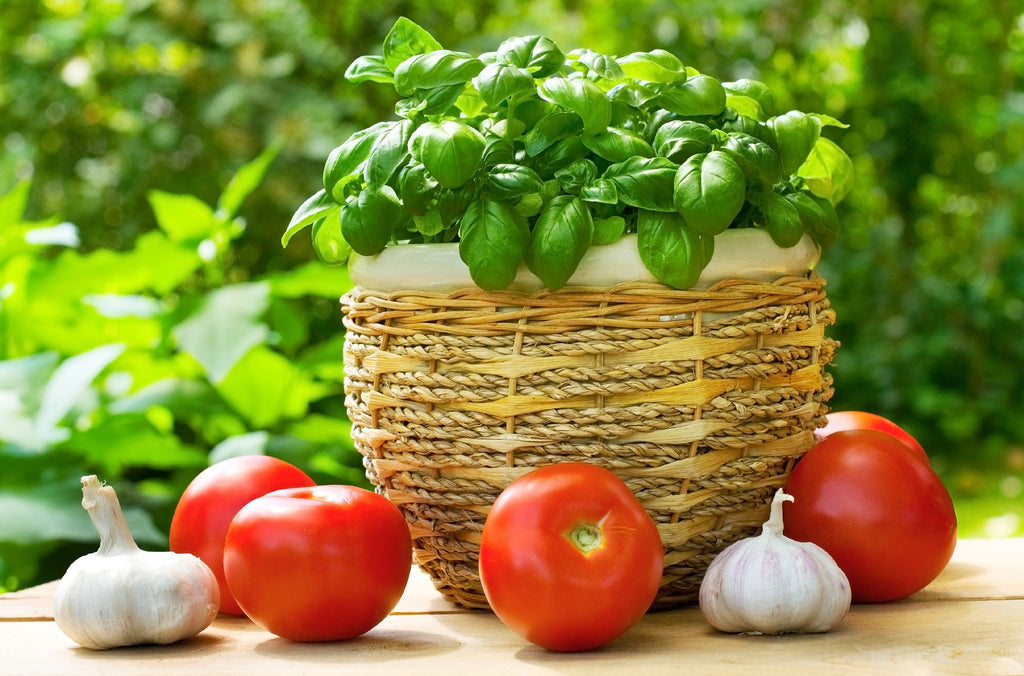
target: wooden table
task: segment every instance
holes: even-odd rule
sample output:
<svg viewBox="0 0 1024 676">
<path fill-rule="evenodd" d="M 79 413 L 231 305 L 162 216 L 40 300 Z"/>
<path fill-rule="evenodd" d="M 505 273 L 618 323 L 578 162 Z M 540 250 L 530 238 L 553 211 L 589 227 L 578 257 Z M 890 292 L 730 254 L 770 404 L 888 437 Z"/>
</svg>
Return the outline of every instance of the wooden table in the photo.
<svg viewBox="0 0 1024 676">
<path fill-rule="evenodd" d="M 263 631 L 244 618 L 222 617 L 197 637 L 171 646 L 143 646 L 96 652 L 79 647 L 59 631 L 52 619 L 51 604 L 54 583 L 0 596 L 0 674 L 205 674 L 332 674 L 349 673 L 454 674 L 541 673 L 739 674 L 819 675 L 825 673 L 900 676 L 919 674 L 1024 674 L 1024 538 L 996 540 L 962 540 L 945 572 L 929 587 L 905 601 L 875 605 L 855 605 L 839 627 L 825 635 L 743 636 L 718 633 L 707 625 L 696 606 L 649 614 L 623 637 L 599 650 L 574 654 L 552 654 L 523 641 L 487 612 L 462 610 L 445 602 L 417 568 L 397 609 L 370 633 L 345 643 L 293 644 Z"/>
</svg>

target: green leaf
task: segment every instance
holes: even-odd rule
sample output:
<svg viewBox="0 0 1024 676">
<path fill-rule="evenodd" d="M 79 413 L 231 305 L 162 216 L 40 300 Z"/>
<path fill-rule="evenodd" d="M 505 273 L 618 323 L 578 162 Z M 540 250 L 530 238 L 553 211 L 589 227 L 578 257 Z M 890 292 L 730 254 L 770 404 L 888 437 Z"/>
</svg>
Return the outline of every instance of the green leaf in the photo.
<svg viewBox="0 0 1024 676">
<path fill-rule="evenodd" d="M 540 97 L 575 113 L 582 119 L 585 132 L 589 134 L 595 134 L 605 130 L 611 122 L 611 103 L 602 90 L 595 83 L 584 79 L 553 78 L 543 81 L 538 90 Z"/>
<path fill-rule="evenodd" d="M 206 465 L 207 455 L 204 450 L 182 443 L 175 435 L 158 432 L 142 413 L 113 416 L 88 429 L 75 432 L 66 444 L 81 454 L 87 463 L 102 468 L 105 475 L 118 475 L 127 467 L 150 468 L 165 470 L 184 468 L 201 468 Z"/>
<path fill-rule="evenodd" d="M 313 224 L 311 237 L 314 250 L 320 261 L 329 265 L 345 264 L 353 250 L 342 233 L 340 216 L 341 210 L 340 206 L 337 213 L 333 212 Z"/>
<path fill-rule="evenodd" d="M 673 211 L 673 187 L 678 165 L 665 158 L 656 157 L 652 158 L 635 157 L 612 165 L 606 169 L 603 178 L 611 180 L 615 185 L 620 203 L 648 210 L 663 211 Z"/>
<path fill-rule="evenodd" d="M 555 172 L 555 177 L 558 182 L 563 193 L 579 194 L 582 187 L 596 181 L 598 174 L 597 167 L 591 159 L 581 159 L 573 162 L 569 165 Z"/>
<path fill-rule="evenodd" d="M 661 282 L 678 289 L 689 289 L 697 282 L 713 251 L 713 237 L 703 237 L 687 225 L 678 214 L 643 210 L 638 213 L 637 230 L 637 244 L 640 257 L 647 269 Z"/>
<path fill-rule="evenodd" d="M 585 135 L 582 140 L 587 148 L 600 157 L 610 162 L 622 162 L 634 156 L 651 157 L 655 154 L 653 148 L 640 136 L 628 130 L 610 126 L 606 130 L 593 135 Z"/>
<path fill-rule="evenodd" d="M 378 136 L 374 141 L 363 169 L 364 180 L 369 187 L 380 188 L 388 182 L 395 171 L 406 159 L 409 155 L 408 145 L 415 126 L 413 122 L 406 119 L 398 122 L 393 125 L 384 133 Z"/>
<path fill-rule="evenodd" d="M 416 217 L 427 213 L 438 187 L 436 180 L 428 173 L 426 168 L 420 162 L 411 162 L 399 171 L 397 183 L 397 193 L 407 212 Z"/>
<path fill-rule="evenodd" d="M 308 410 L 310 402 L 323 397 L 325 387 L 311 381 L 285 357 L 262 346 L 255 346 L 244 354 L 216 387 L 225 401 L 255 429 L 270 428 L 282 420 L 301 418 Z"/>
<path fill-rule="evenodd" d="M 836 144 L 826 137 L 819 137 L 807 159 L 798 169 L 797 174 L 803 178 L 807 186 L 816 196 L 829 199 L 833 205 L 842 201 L 851 189 L 854 181 L 854 168 L 851 158 Z"/>
<path fill-rule="evenodd" d="M 484 198 L 471 202 L 461 221 L 459 249 L 460 257 L 469 268 L 472 278 L 479 287 L 486 290 L 498 290 L 506 288 L 514 279 L 529 246 L 531 236 L 529 228 L 524 218 L 501 202 L 491 199 Z"/>
<path fill-rule="evenodd" d="M 839 227 L 837 215 L 831 202 L 824 198 L 820 198 L 803 191 L 785 194 L 784 197 L 793 204 L 799 214 L 805 229 L 822 249 L 828 248 L 835 240 Z"/>
<path fill-rule="evenodd" d="M 605 245 L 613 243 L 619 240 L 625 232 L 625 219 L 619 215 L 606 218 L 594 218 L 594 237 L 593 244 L 598 245 Z"/>
<path fill-rule="evenodd" d="M 782 170 L 781 163 L 775 150 L 768 144 L 753 136 L 740 132 L 729 133 L 722 150 L 730 154 L 741 167 L 749 185 L 759 183 L 769 188 L 779 181 L 782 177 Z"/>
<path fill-rule="evenodd" d="M 578 57 L 578 62 L 586 67 L 593 75 L 613 83 L 616 83 L 624 79 L 626 75 L 623 69 L 614 57 L 610 56 L 588 49 L 582 49 L 575 52 Z"/>
<path fill-rule="evenodd" d="M 336 299 L 353 286 L 347 268 L 329 267 L 311 262 L 290 268 L 285 271 L 269 275 L 264 279 L 270 284 L 272 296 L 279 298 L 299 298 L 305 296 L 311 296 L 332 299 Z"/>
<path fill-rule="evenodd" d="M 773 192 L 767 192 L 758 201 L 758 208 L 764 220 L 764 226 L 775 243 L 781 247 L 791 247 L 797 245 L 804 233 L 804 225 L 803 220 L 795 205 L 780 194 Z"/>
<path fill-rule="evenodd" d="M 528 157 L 535 157 L 559 141 L 578 134 L 582 128 L 582 121 L 578 115 L 568 112 L 553 112 L 539 119 L 533 127 L 525 134 L 525 149 Z"/>
<path fill-rule="evenodd" d="M 446 50 L 439 50 L 412 56 L 397 66 L 394 72 L 394 82 L 397 93 L 408 96 L 422 89 L 434 89 L 456 85 L 465 85 L 484 68 L 483 62 L 465 53 Z"/>
<path fill-rule="evenodd" d="M 480 164 L 485 146 L 484 137 L 469 125 L 447 119 L 440 122 L 425 122 L 416 129 L 411 138 L 410 147 L 413 157 L 425 166 L 427 170 L 437 181 L 440 186 L 447 188 L 456 188 L 467 182 L 476 172 Z"/>
<path fill-rule="evenodd" d="M 582 186 L 579 192 L 580 198 L 587 202 L 606 204 L 613 205 L 619 202 L 618 191 L 615 184 L 612 180 L 605 178 L 600 178 L 586 185 Z"/>
<path fill-rule="evenodd" d="M 539 216 L 534 226 L 530 245 L 526 255 L 526 263 L 530 270 L 542 280 L 547 288 L 554 290 L 563 287 L 574 272 L 593 241 L 594 227 L 590 210 L 582 200 L 570 195 L 560 195 L 552 200 Z"/>
<path fill-rule="evenodd" d="M 390 240 L 393 232 L 407 220 L 407 215 L 393 190 L 388 185 L 378 190 L 368 189 L 364 190 L 355 198 L 342 207 L 340 213 L 340 222 L 341 232 L 345 240 L 356 253 L 365 256 L 372 256 L 381 252 Z"/>
<path fill-rule="evenodd" d="M 474 83 L 485 103 L 493 108 L 497 108 L 507 100 L 515 95 L 525 91 L 533 91 L 535 85 L 533 76 L 528 69 L 513 66 L 500 62 L 495 62 L 486 66 L 474 79 Z"/>
<path fill-rule="evenodd" d="M 712 151 L 706 154 L 696 155 L 686 160 L 680 167 L 676 176 L 673 197 L 675 207 L 689 228 L 699 234 L 712 237 L 728 228 L 744 204 L 746 191 L 746 183 L 743 171 L 730 155 L 722 151 Z"/>
<path fill-rule="evenodd" d="M 346 70 L 344 76 L 350 83 L 357 84 L 369 81 L 385 84 L 393 83 L 393 71 L 385 62 L 383 56 L 371 55 L 363 55 L 354 60 Z"/>
<path fill-rule="evenodd" d="M 637 80 L 659 83 L 673 83 L 685 80 L 687 76 L 684 64 L 674 55 L 662 49 L 656 49 L 649 52 L 637 52 L 618 58 L 618 64 L 626 75 Z"/>
<path fill-rule="evenodd" d="M 565 60 L 565 55 L 550 38 L 540 36 L 511 37 L 502 42 L 497 52 L 498 59 L 512 66 L 525 69 L 531 72 L 535 78 L 543 78 L 548 77 L 559 71 L 563 67 Z"/>
<path fill-rule="evenodd" d="M 393 71 L 403 62 L 412 56 L 442 49 L 441 45 L 427 30 L 405 17 L 399 17 L 385 38 L 383 45 L 383 61 L 386 67 Z"/>
<path fill-rule="evenodd" d="M 682 116 L 717 116 L 725 110 L 726 104 L 726 92 L 718 80 L 708 75 L 698 74 L 681 83 L 664 86 L 659 90 L 660 94 L 658 101 L 665 109 Z"/>
<path fill-rule="evenodd" d="M 282 247 L 287 246 L 291 239 L 296 234 L 316 221 L 324 219 L 333 211 L 340 210 L 340 207 L 326 191 L 322 189 L 307 199 L 294 213 L 281 241 Z"/>
<path fill-rule="evenodd" d="M 61 440 L 67 436 L 67 431 L 58 429 L 60 424 L 91 386 L 96 377 L 124 352 L 125 346 L 120 343 L 101 346 L 68 358 L 60 364 L 50 377 L 41 395 L 38 412 L 35 417 L 35 430 L 37 443 L 40 450 L 46 445 Z"/>
<path fill-rule="evenodd" d="M 211 236 L 218 227 L 219 222 L 210 206 L 195 196 L 184 194 L 175 194 L 157 190 L 148 192 L 147 197 L 155 216 L 158 225 L 173 242 L 190 242 L 204 239 Z"/>
<path fill-rule="evenodd" d="M 377 123 L 367 128 L 353 133 L 345 142 L 333 149 L 329 155 L 324 167 L 323 178 L 323 186 L 329 196 L 330 194 L 337 203 L 345 203 L 345 195 L 340 194 L 340 189 L 367 158 L 376 140 L 382 135 L 387 133 L 397 122 L 391 121 Z"/>
<path fill-rule="evenodd" d="M 208 293 L 197 310 L 172 330 L 172 334 L 182 350 L 193 356 L 204 369 L 210 381 L 216 383 L 223 379 L 241 357 L 253 347 L 266 342 L 270 329 L 260 321 L 269 304 L 270 285 L 264 281 L 226 286 Z"/>
<path fill-rule="evenodd" d="M 495 198 L 503 200 L 513 200 L 532 193 L 539 193 L 543 187 L 543 180 L 533 169 L 519 164 L 498 164 L 488 172 L 486 187 Z"/>
<path fill-rule="evenodd" d="M 782 165 L 783 174 L 787 176 L 794 173 L 805 162 L 820 136 L 821 123 L 815 118 L 799 111 L 790 111 L 782 115 L 769 119 L 766 124 L 770 135 L 769 140 L 778 154 Z"/>
<path fill-rule="evenodd" d="M 245 199 L 257 189 L 283 145 L 279 140 L 270 144 L 256 158 L 240 167 L 232 177 L 220 195 L 217 206 L 220 218 L 223 222 L 234 218 Z"/>
<path fill-rule="evenodd" d="M 682 163 L 691 156 L 710 151 L 715 145 L 715 137 L 710 126 L 691 120 L 671 120 L 660 126 L 654 138 L 654 148 L 658 156 L 665 157 L 677 163 Z"/>
<path fill-rule="evenodd" d="M 765 83 L 756 80 L 746 79 L 740 79 L 735 81 L 722 83 L 724 90 L 732 97 L 741 97 L 757 104 L 757 114 L 749 116 L 761 121 L 776 114 L 776 106 L 773 93 Z M 742 115 L 746 113 L 737 109 Z"/>
</svg>

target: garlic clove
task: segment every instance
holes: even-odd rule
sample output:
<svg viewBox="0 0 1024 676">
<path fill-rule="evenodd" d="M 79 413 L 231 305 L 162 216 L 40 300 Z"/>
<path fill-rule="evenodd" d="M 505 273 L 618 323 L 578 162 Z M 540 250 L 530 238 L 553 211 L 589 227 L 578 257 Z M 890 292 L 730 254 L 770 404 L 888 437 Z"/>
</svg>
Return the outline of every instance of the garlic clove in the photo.
<svg viewBox="0 0 1024 676">
<path fill-rule="evenodd" d="M 101 542 L 97 552 L 84 556 L 73 562 L 58 584 L 54 598 L 54 617 L 59 628 L 74 641 L 88 648 L 102 649 L 147 643 L 166 644 L 196 635 L 212 623 L 219 607 L 219 587 L 210 568 L 194 555 L 169 552 L 147 552 L 138 548 L 129 530 L 113 488 L 101 485 L 95 476 L 83 477 L 83 503 L 100 535 Z"/>
<path fill-rule="evenodd" d="M 760 535 L 734 543 L 721 552 L 709 565 L 699 591 L 700 608 L 707 621 L 719 631 L 734 633 L 816 633 L 830 631 L 848 612 L 851 600 L 850 587 L 846 576 L 827 552 L 812 543 L 797 542 L 783 535 L 782 503 L 794 499 L 779 489 L 773 500 L 770 519 L 765 523 Z"/>
</svg>

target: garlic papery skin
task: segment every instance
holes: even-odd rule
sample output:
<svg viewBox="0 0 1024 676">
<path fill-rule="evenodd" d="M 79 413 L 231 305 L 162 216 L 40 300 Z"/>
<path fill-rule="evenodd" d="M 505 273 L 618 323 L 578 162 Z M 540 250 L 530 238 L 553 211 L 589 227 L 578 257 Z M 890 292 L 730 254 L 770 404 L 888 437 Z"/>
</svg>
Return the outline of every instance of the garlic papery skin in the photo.
<svg viewBox="0 0 1024 676">
<path fill-rule="evenodd" d="M 760 535 L 735 542 L 720 553 L 707 568 L 699 590 L 699 606 L 706 620 L 718 630 L 731 633 L 770 634 L 828 632 L 841 621 L 851 606 L 851 589 L 847 577 L 827 552 L 815 544 L 795 541 L 783 535 L 782 503 L 794 499 L 780 489 L 773 498 L 769 520 L 764 525 Z"/>
<path fill-rule="evenodd" d="M 100 536 L 99 550 L 75 560 L 57 585 L 53 607 L 56 624 L 71 639 L 87 648 L 102 649 L 141 644 L 167 644 L 196 635 L 210 625 L 216 617 L 220 599 L 219 587 L 214 575 L 207 565 L 194 555 L 169 552 L 149 552 L 141 550 L 134 541 L 113 488 L 101 485 L 95 475 L 82 477 L 83 504 Z"/>
</svg>

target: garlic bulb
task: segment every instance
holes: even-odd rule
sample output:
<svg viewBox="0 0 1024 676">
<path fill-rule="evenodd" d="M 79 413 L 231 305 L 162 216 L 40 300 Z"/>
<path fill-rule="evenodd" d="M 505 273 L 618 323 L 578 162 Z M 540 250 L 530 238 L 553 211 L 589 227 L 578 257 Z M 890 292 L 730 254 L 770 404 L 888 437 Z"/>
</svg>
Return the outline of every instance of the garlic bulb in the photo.
<svg viewBox="0 0 1024 676">
<path fill-rule="evenodd" d="M 113 488 L 101 485 L 95 475 L 82 477 L 83 504 L 100 536 L 100 545 L 97 552 L 81 557 L 72 563 L 57 587 L 54 599 L 54 614 L 57 625 L 71 639 L 88 648 L 101 649 L 146 643 L 166 644 L 196 635 L 212 623 L 219 608 L 219 588 L 215 576 L 206 564 L 193 555 L 170 552 L 149 552 L 141 550 L 134 541 Z"/>
<path fill-rule="evenodd" d="M 724 632 L 764 634 L 827 632 L 846 615 L 851 603 L 851 590 L 847 577 L 827 552 L 815 544 L 795 541 L 783 535 L 782 503 L 794 499 L 780 489 L 773 498 L 770 516 L 760 535 L 733 543 L 719 554 L 708 567 L 699 590 L 699 606 L 706 620 L 714 627 Z"/>
</svg>

